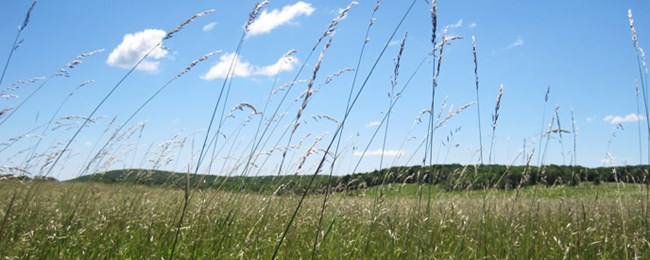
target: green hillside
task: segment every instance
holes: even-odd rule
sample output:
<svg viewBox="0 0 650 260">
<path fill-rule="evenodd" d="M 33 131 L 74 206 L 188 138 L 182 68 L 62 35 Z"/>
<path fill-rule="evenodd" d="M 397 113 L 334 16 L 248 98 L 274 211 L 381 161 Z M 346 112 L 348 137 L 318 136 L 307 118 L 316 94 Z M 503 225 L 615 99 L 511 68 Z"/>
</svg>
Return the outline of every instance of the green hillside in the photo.
<svg viewBox="0 0 650 260">
<path fill-rule="evenodd" d="M 244 191 L 264 193 L 276 192 L 280 194 L 289 192 L 292 193 L 302 191 L 301 188 L 306 187 L 309 181 L 309 177 L 300 175 L 282 176 L 258 176 L 254 177 L 234 176 L 224 176 L 180 173 L 174 172 L 156 170 L 136 169 L 125 169 L 123 170 L 114 170 L 106 172 L 83 176 L 76 178 L 70 181 L 114 183 L 127 183 L 156 186 L 165 186 L 184 187 L 189 184 L 191 187 L 201 189 L 217 189 L 231 191 Z M 325 188 L 330 178 L 327 176 L 317 176 L 314 183 L 314 187 Z M 337 182 L 338 178 L 333 176 L 332 183 Z"/>
</svg>

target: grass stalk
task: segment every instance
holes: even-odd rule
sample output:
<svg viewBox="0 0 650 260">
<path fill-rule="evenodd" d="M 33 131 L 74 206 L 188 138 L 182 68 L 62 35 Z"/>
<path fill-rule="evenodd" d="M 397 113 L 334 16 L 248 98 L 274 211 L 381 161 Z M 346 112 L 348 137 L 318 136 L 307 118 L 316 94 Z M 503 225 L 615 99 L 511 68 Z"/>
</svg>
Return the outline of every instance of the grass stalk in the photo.
<svg viewBox="0 0 650 260">
<path fill-rule="evenodd" d="M 19 41 L 22 32 L 28 25 L 30 20 L 31 14 L 37 2 L 38 1 L 34 0 L 30 6 L 30 7 L 27 12 L 25 18 L 23 22 L 19 27 L 14 40 L 11 46 L 11 48 L 8 56 L 3 68 L 2 73 L 0 76 L 0 86 L 1 86 L 7 70 L 9 66 L 14 53 L 20 46 L 22 42 L 22 40 Z"/>
<path fill-rule="evenodd" d="M 539 138 L 538 143 L 539 141 L 538 158 L 538 167 L 541 167 L 543 163 L 542 160 L 542 146 L 544 134 L 545 119 L 546 115 L 547 106 L 550 94 L 550 86 L 548 86 L 546 92 L 544 99 L 544 105 L 541 124 Z"/>
<path fill-rule="evenodd" d="M 437 45 L 437 38 L 436 40 L 437 32 L 438 15 L 437 10 L 437 0 L 433 0 L 431 3 L 431 11 L 432 29 L 431 42 L 433 50 L 432 53 L 432 76 L 431 103 L 429 109 L 430 113 L 429 118 L 427 134 L 427 144 L 425 150 L 424 157 L 422 163 L 424 165 L 433 165 L 433 143 L 434 135 L 433 137 L 434 125 L 434 115 L 436 90 L 438 85 L 438 77 L 440 69 L 439 61 L 436 69 L 436 54 L 435 50 Z M 442 48 L 444 48 L 444 44 L 442 44 L 440 52 L 442 53 Z M 428 158 L 428 164 L 426 163 Z"/>
<path fill-rule="evenodd" d="M 488 161 L 492 164 L 492 157 L 494 141 L 495 137 L 495 133 L 499 117 L 499 113 L 503 91 L 503 84 L 499 87 L 499 91 L 496 102 L 494 112 L 492 116 L 492 133 L 490 145 L 489 157 Z"/>
<path fill-rule="evenodd" d="M 577 155 L 577 144 L 578 130 L 576 126 L 576 122 L 573 109 L 571 109 L 571 122 L 572 126 L 573 146 L 573 151 L 572 156 L 573 154 L 572 165 L 575 166 L 580 164 L 578 164 Z"/>
<path fill-rule="evenodd" d="M 474 68 L 476 91 L 477 116 L 478 127 L 479 137 L 479 143 L 480 149 L 479 147 L 480 162 L 481 166 L 483 163 L 483 147 L 482 136 L 481 115 L 480 111 L 479 90 L 479 84 L 478 67 L 477 54 L 476 41 L 474 36 L 472 36 L 472 45 L 474 61 Z"/>
<path fill-rule="evenodd" d="M 628 15 L 633 45 L 635 52 L 637 60 L 637 66 L 639 74 L 639 80 L 641 84 L 641 90 L 643 94 L 643 105 L 645 113 L 646 119 L 650 118 L 650 110 L 648 98 L 647 77 L 648 71 L 647 66 L 645 60 L 645 54 L 643 50 L 639 45 L 639 44 L 631 8 L 628 11 Z M 650 164 L 650 120 L 645 120 L 648 136 L 647 140 L 648 144 L 647 149 L 648 147 L 648 161 Z"/>
</svg>

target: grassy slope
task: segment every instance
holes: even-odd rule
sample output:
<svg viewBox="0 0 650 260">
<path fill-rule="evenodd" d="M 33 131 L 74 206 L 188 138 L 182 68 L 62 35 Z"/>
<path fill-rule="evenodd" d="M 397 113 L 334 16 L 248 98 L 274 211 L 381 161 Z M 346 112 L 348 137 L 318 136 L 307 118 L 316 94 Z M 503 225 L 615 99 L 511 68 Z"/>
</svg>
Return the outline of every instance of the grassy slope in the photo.
<svg viewBox="0 0 650 260">
<path fill-rule="evenodd" d="M 154 186 L 164 186 L 185 187 L 189 179 L 190 186 L 203 189 L 208 188 L 229 191 L 248 191 L 265 193 L 274 192 L 296 192 L 307 184 L 310 176 L 295 175 L 285 176 L 268 176 L 246 177 L 238 176 L 230 177 L 211 175 L 197 175 L 155 170 L 131 169 L 124 170 L 116 170 L 95 174 L 78 177 L 72 180 L 74 182 L 91 182 L 140 184 Z M 329 179 L 327 176 L 318 176 L 315 182 L 316 187 L 326 186 Z M 278 189 L 281 185 L 282 189 Z"/>
</svg>

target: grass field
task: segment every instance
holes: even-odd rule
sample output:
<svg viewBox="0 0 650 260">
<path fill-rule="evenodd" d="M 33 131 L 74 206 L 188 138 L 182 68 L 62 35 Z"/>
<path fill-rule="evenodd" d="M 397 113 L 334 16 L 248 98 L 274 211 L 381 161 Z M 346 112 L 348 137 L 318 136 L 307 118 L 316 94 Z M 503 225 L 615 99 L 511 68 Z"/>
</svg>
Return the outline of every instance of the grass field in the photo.
<svg viewBox="0 0 650 260">
<path fill-rule="evenodd" d="M 323 195 L 308 196 L 277 257 L 284 258 L 439 258 L 523 258 L 646 259 L 650 257 L 650 251 L 645 185 L 609 184 L 598 185 L 585 184 L 577 187 L 530 187 L 517 191 L 502 191 L 442 192 L 439 187 L 410 184 L 376 187 L 350 194 L 332 194 L 323 215 L 322 228 L 318 228 Z M 5 225 L 0 250 L 5 258 L 155 258 L 166 258 L 170 252 L 184 192 L 180 189 L 131 185 L 64 182 L 32 182 L 2 181 L 0 185 L 0 208 L 7 208 L 13 198 L 14 187 L 19 187 L 10 216 Z M 268 258 L 273 255 L 276 244 L 299 197 L 209 191 L 192 192 L 185 222 L 181 227 L 177 253 L 178 258 Z M 320 230 L 315 248 L 316 230 Z"/>
<path fill-rule="evenodd" d="M 341 3 L 292 1 L 270 6 L 268 1 L 251 1 L 243 12 L 242 3 L 223 1 L 217 4 L 160 1 L 156 4 L 123 1 L 130 14 L 93 4 L 67 25 L 43 26 L 81 3 L 38 3 L 32 0 L 6 54 L 0 85 L 0 259 L 546 259 L 650 259 L 650 137 L 650 108 L 646 57 L 638 39 L 631 8 L 611 26 L 619 35 L 594 25 L 582 35 L 609 35 L 596 45 L 562 24 L 569 37 L 548 36 L 559 26 L 539 29 L 537 18 L 512 6 L 507 15 L 522 15 L 521 30 L 504 32 L 516 22 L 477 7 L 456 9 L 451 1 L 441 5 L 440 13 L 452 14 L 439 21 L 438 0 L 372 1 Z M 22 79 L 46 61 L 59 60 L 49 43 L 60 49 L 87 48 L 72 32 L 114 48 L 108 55 L 103 48 L 81 54 L 49 76 Z M 603 15 L 584 4 L 585 13 L 571 18 L 579 26 Z M 599 49 L 625 37 L 628 54 L 613 47 L 604 52 Z M 550 4 L 558 16 L 571 9 L 560 1 Z M 483 18 L 480 23 L 456 18 L 467 11 Z M 621 91 L 630 77 L 637 77 L 635 98 L 631 86 Z M 558 42 L 580 51 L 555 52 Z M 563 88 L 553 93 L 541 75 Z M 490 97 L 481 113 L 479 96 Z M 605 63 L 593 67 L 594 56 Z M 92 63 L 104 54 L 105 62 Z M 574 103 L 581 118 L 574 118 Z M 582 89 L 562 85 L 581 85 Z"/>
</svg>

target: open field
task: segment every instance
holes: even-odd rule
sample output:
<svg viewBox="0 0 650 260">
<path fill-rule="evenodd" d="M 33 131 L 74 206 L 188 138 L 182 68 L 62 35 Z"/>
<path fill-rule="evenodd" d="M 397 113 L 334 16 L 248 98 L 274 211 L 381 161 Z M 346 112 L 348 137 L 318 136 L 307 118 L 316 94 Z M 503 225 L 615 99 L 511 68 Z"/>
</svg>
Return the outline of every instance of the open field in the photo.
<svg viewBox="0 0 650 260">
<path fill-rule="evenodd" d="M 510 1 L 364 0 L 345 2 L 324 0 L 170 1 L 27 1 L 7 0 L 0 4 L 0 35 L 0 136 L 0 259 L 600 259 L 650 259 L 650 92 L 644 47 L 650 34 L 650 3 L 639 1 L 610 1 L 596 4 L 576 1 Z"/>
<path fill-rule="evenodd" d="M 648 221 L 645 185 L 607 183 L 600 185 L 585 184 L 577 187 L 529 187 L 518 192 L 508 191 L 441 192 L 438 187 L 414 185 L 392 185 L 379 197 L 377 187 L 352 194 L 333 194 L 322 216 L 321 229 L 317 229 L 323 199 L 321 195 L 308 196 L 277 257 L 284 258 L 382 258 L 484 258 L 550 258 L 589 259 L 598 258 L 621 259 L 647 259 L 650 255 L 650 244 L 648 240 Z M 139 186 L 127 184 L 60 183 L 54 182 L 19 183 L 4 180 L 0 185 L 0 207 L 8 208 L 15 186 L 19 189 L 4 230 L 0 250 L 3 257 L 92 258 L 166 258 L 170 252 L 184 192 L 173 188 Z M 273 254 L 274 248 L 299 197 L 232 193 L 207 190 L 192 193 L 185 222 L 181 227 L 177 256 L 181 258 L 270 258 Z M 314 243 L 317 235 L 319 239 L 315 248 Z"/>
</svg>

